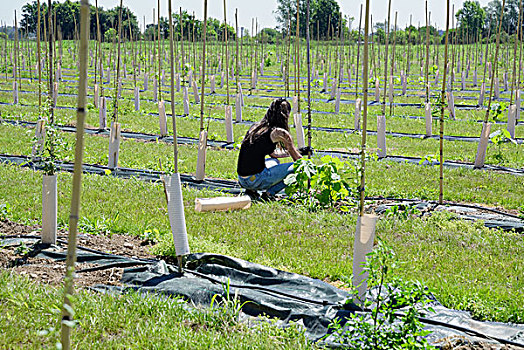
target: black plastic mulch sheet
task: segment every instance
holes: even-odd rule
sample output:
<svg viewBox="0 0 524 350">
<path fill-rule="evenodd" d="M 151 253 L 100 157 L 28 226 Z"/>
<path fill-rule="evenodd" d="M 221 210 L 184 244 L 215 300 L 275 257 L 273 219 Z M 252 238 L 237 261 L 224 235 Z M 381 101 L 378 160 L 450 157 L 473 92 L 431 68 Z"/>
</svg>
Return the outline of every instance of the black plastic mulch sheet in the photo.
<svg viewBox="0 0 524 350">
<path fill-rule="evenodd" d="M 197 306 L 210 306 L 213 299 L 238 298 L 238 303 L 245 303 L 242 309 L 242 319 L 256 322 L 255 317 L 264 316 L 278 319 L 282 327 L 291 322 L 304 326 L 307 338 L 329 346 L 339 346 L 338 340 L 329 330 L 330 323 L 337 317 L 344 320 L 356 312 L 369 315 L 347 300 L 350 296 L 347 292 L 319 280 L 227 256 L 204 253 L 192 254 L 187 257 L 183 274 L 178 273 L 178 267 L 161 260 L 151 260 L 132 258 L 108 254 L 79 247 L 78 261 L 99 265 L 96 269 L 116 267 L 125 267 L 121 281 L 125 287 L 98 285 L 92 288 L 101 292 L 126 293 L 131 291 L 181 297 Z M 432 306 L 436 311 L 421 319 L 426 328 L 432 332 L 428 337 L 429 341 L 438 346 L 440 340 L 446 337 L 462 337 L 470 342 L 483 342 L 501 345 L 505 343 L 524 347 L 524 325 L 519 325 L 474 321 L 468 312 L 447 309 L 435 300 Z M 65 242 L 60 242 L 59 246 L 46 247 L 37 244 L 38 239 L 16 238 L 0 238 L 0 244 L 13 247 L 22 242 L 35 244 L 35 256 L 57 260 L 66 260 Z M 76 274 L 83 274 L 82 269 Z"/>
</svg>

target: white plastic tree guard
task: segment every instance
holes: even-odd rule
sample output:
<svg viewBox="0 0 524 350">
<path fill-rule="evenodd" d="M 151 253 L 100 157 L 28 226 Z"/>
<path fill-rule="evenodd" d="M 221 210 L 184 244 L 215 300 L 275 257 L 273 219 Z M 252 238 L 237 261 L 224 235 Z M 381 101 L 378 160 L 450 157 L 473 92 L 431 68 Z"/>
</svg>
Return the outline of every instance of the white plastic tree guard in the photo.
<svg viewBox="0 0 524 350">
<path fill-rule="evenodd" d="M 199 141 L 198 146 L 197 163 L 196 170 L 196 175 L 195 177 L 197 181 L 203 181 L 205 177 L 206 149 L 207 151 L 207 131 L 203 129 L 200 133 Z"/>
<path fill-rule="evenodd" d="M 165 108 L 165 103 L 163 100 L 158 102 L 159 118 L 160 135 L 163 137 L 167 136 L 167 120 Z"/>
<path fill-rule="evenodd" d="M 175 75 L 175 81 L 176 91 L 179 92 L 181 87 L 180 76 L 180 74 L 178 73 L 176 74 Z"/>
<path fill-rule="evenodd" d="M 193 79 L 193 72 L 191 69 L 188 73 L 188 84 L 191 85 L 192 85 Z"/>
<path fill-rule="evenodd" d="M 296 129 L 297 141 L 298 148 L 306 147 L 305 146 L 304 130 L 303 128 L 302 117 L 300 113 L 297 113 L 293 115 L 293 117 Z"/>
<path fill-rule="evenodd" d="M 153 102 L 158 102 L 158 82 L 156 78 L 154 78 L 153 81 Z"/>
<path fill-rule="evenodd" d="M 106 128 L 107 110 L 107 106 L 106 97 L 102 97 L 100 98 L 99 117 L 99 129 L 102 130 Z"/>
<path fill-rule="evenodd" d="M 109 83 L 110 83 L 111 79 L 111 75 L 110 71 L 111 73 L 110 67 L 107 68 L 106 77 L 106 82 Z"/>
<path fill-rule="evenodd" d="M 192 88 L 195 104 L 199 104 L 200 102 L 200 100 L 198 92 L 198 88 L 195 80 L 193 80 L 192 84 Z"/>
<path fill-rule="evenodd" d="M 120 123 L 112 122 L 111 124 L 109 140 L 108 167 L 112 169 L 117 168 L 118 164 L 119 150 L 121 127 Z"/>
<path fill-rule="evenodd" d="M 454 120 L 456 115 L 455 112 L 455 108 L 453 92 L 451 91 L 450 91 L 446 93 L 446 94 L 448 102 L 448 107 L 450 114 L 450 118 Z"/>
<path fill-rule="evenodd" d="M 298 113 L 298 98 L 297 96 L 293 96 L 292 99 L 292 109 L 291 111 L 292 115 Z"/>
<path fill-rule="evenodd" d="M 484 100 L 486 88 L 486 85 L 484 81 L 481 86 L 479 98 L 478 102 L 478 106 L 483 106 L 484 104 Z"/>
<path fill-rule="evenodd" d="M 462 71 L 461 78 L 461 89 L 463 92 L 466 88 L 465 75 L 464 71 Z"/>
<path fill-rule="evenodd" d="M 516 109 L 516 113 L 515 118 L 516 122 L 520 119 L 521 99 L 521 94 L 520 90 L 517 90 L 516 93 L 515 101 Z"/>
<path fill-rule="evenodd" d="M 100 85 L 96 84 L 94 86 L 94 99 L 93 101 L 95 108 L 99 108 L 100 102 L 99 90 L 99 86 Z"/>
<path fill-rule="evenodd" d="M 340 88 L 337 88 L 336 94 L 335 105 L 335 113 L 338 114 L 340 113 L 340 109 L 341 93 Z"/>
<path fill-rule="evenodd" d="M 226 138 L 228 143 L 230 143 L 234 142 L 233 126 L 232 119 L 232 111 L 231 106 L 225 106 L 225 118 Z"/>
<path fill-rule="evenodd" d="M 222 70 L 221 72 L 220 87 L 220 89 L 222 89 L 224 85 L 225 81 L 225 74 Z"/>
<path fill-rule="evenodd" d="M 432 107 L 430 102 L 426 103 L 425 104 L 425 119 L 426 133 L 426 137 L 431 137 L 432 135 Z"/>
<path fill-rule="evenodd" d="M 215 75 L 211 75 L 210 78 L 210 91 L 211 93 L 215 93 L 216 92 L 216 88 Z"/>
<path fill-rule="evenodd" d="M 53 87 L 53 92 L 52 96 L 53 100 L 53 106 L 55 106 L 57 105 L 58 91 L 58 82 L 54 82 Z"/>
<path fill-rule="evenodd" d="M 382 158 L 386 157 L 387 153 L 386 148 L 386 117 L 384 116 L 377 116 L 377 139 L 378 153 L 377 151 L 378 158 Z"/>
<path fill-rule="evenodd" d="M 476 87 L 478 86 L 478 74 L 476 68 L 473 72 L 473 86 Z"/>
<path fill-rule="evenodd" d="M 394 95 L 393 84 L 393 76 L 389 76 L 388 83 L 388 100 L 391 105 L 393 102 Z"/>
<path fill-rule="evenodd" d="M 495 78 L 494 85 L 494 98 L 496 99 L 500 98 L 500 90 L 499 79 L 497 78 Z"/>
<path fill-rule="evenodd" d="M 474 168 L 481 168 L 484 166 L 485 162 L 486 153 L 489 140 L 489 137 L 492 123 L 484 123 L 483 126 L 478 146 L 474 166 Z"/>
<path fill-rule="evenodd" d="M 362 104 L 362 100 L 359 98 L 357 98 L 355 102 L 354 124 L 354 129 L 356 130 L 360 130 L 360 120 Z"/>
<path fill-rule="evenodd" d="M 375 102 L 379 102 L 380 100 L 380 83 L 378 78 L 376 79 L 375 80 Z"/>
<path fill-rule="evenodd" d="M 189 103 L 188 88 L 185 86 L 183 89 L 183 103 L 184 115 L 189 115 Z"/>
<path fill-rule="evenodd" d="M 170 176 L 163 177 L 167 198 L 167 202 L 168 215 L 174 240 L 176 255 L 180 256 L 189 254 L 190 252 L 188 241 L 183 200 L 180 177 L 180 173 L 174 173 Z"/>
<path fill-rule="evenodd" d="M 235 107 L 236 119 L 235 119 L 237 123 L 241 123 L 242 121 L 242 96 L 240 92 L 238 93 L 237 93 L 235 101 Z"/>
<path fill-rule="evenodd" d="M 140 92 L 138 86 L 134 88 L 134 105 L 135 111 L 139 111 L 140 109 Z"/>
<path fill-rule="evenodd" d="M 508 110 L 508 116 L 507 129 L 513 139 L 515 138 L 515 134 L 516 116 L 516 105 L 513 104 L 512 106 L 511 104 Z"/>
<path fill-rule="evenodd" d="M 322 91 L 325 92 L 327 92 L 327 73 L 324 73 L 323 76 L 323 87 Z"/>
<path fill-rule="evenodd" d="M 402 95 L 406 95 L 407 91 L 407 76 L 406 76 L 403 71 L 401 75 L 402 85 Z"/>
<path fill-rule="evenodd" d="M 143 90 L 146 91 L 148 90 L 148 73 L 145 73 L 144 76 L 143 86 Z"/>
<path fill-rule="evenodd" d="M 13 102 L 15 105 L 19 103 L 19 95 L 18 86 L 18 82 L 15 80 L 13 83 Z"/>
<path fill-rule="evenodd" d="M 333 79 L 331 87 L 330 96 L 330 100 L 331 100 L 335 99 L 336 95 L 336 90 L 337 88 L 336 81 L 337 80 Z"/>
<path fill-rule="evenodd" d="M 244 102 L 244 98 L 243 94 L 242 85 L 239 83 L 238 85 L 240 97 L 241 106 L 243 107 L 245 105 Z"/>
<path fill-rule="evenodd" d="M 364 214 L 363 216 L 358 216 L 357 221 L 353 253 L 353 285 L 358 291 L 358 299 L 359 304 L 363 304 L 367 288 L 368 273 L 364 269 L 363 265 L 366 261 L 367 255 L 372 253 L 375 236 L 377 216 L 368 214 Z"/>
<path fill-rule="evenodd" d="M 47 244 L 56 244 L 57 230 L 57 175 L 43 175 L 42 210 L 42 243 Z"/>
<path fill-rule="evenodd" d="M 199 212 L 214 211 L 239 210 L 245 210 L 251 207 L 251 198 L 248 196 L 240 196 L 236 197 L 225 197 L 203 198 L 195 198 L 195 211 Z"/>
<path fill-rule="evenodd" d="M 43 151 L 45 136 L 45 119 L 39 119 L 36 124 L 35 129 L 35 137 L 36 141 L 33 145 L 32 150 L 32 157 L 36 157 L 35 156 Z"/>
</svg>

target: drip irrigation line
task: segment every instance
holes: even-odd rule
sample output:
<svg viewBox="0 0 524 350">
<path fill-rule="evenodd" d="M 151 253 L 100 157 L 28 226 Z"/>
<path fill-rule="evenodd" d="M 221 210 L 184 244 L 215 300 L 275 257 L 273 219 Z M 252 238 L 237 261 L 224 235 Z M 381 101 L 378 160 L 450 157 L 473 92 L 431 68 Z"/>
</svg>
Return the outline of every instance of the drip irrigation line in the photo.
<svg viewBox="0 0 524 350">
<path fill-rule="evenodd" d="M 442 205 L 447 206 L 451 206 L 462 207 L 493 212 L 493 213 L 521 220 L 524 220 L 517 215 L 505 212 L 495 209 L 478 205 L 470 204 L 460 203 L 445 201 Z M 364 199 L 373 201 L 380 200 L 391 200 L 395 201 L 416 202 L 423 202 L 431 204 L 441 205 L 438 201 L 430 200 L 426 200 L 409 198 L 405 198 L 387 197 L 378 196 L 376 197 L 367 197 Z"/>
<path fill-rule="evenodd" d="M 106 176 L 112 176 L 125 179 L 132 178 L 136 178 L 140 180 L 155 182 L 161 180 L 161 177 L 168 174 L 164 172 L 146 169 L 136 169 L 119 167 L 115 169 L 111 169 L 106 166 L 83 163 L 83 173 Z M 199 189 L 207 189 L 237 195 L 243 193 L 243 189 L 239 186 L 237 181 L 211 178 L 207 178 L 202 181 L 197 181 L 192 175 L 184 174 L 180 174 L 182 182 L 188 186 Z M 26 167 L 35 170 L 42 170 L 43 166 L 37 164 L 31 161 L 31 157 L 22 155 L 12 155 L 0 154 L 0 163 L 16 164 L 21 167 Z M 57 170 L 65 172 L 73 172 L 73 164 L 68 162 L 57 162 Z M 105 173 L 109 171 L 109 175 Z"/>
</svg>

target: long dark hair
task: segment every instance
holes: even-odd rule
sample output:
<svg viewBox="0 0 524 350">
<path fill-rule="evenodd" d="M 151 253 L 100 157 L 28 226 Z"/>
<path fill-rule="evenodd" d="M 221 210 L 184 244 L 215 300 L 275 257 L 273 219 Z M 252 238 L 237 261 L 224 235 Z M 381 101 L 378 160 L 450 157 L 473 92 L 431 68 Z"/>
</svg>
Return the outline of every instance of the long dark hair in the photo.
<svg viewBox="0 0 524 350">
<path fill-rule="evenodd" d="M 275 128 L 281 128 L 289 132 L 288 120 L 291 109 L 290 103 L 286 99 L 280 98 L 274 100 L 271 104 L 262 120 L 251 127 L 244 138 L 243 143 L 247 142 L 250 144 L 254 143 L 258 138 L 269 130 L 273 130 Z"/>
</svg>

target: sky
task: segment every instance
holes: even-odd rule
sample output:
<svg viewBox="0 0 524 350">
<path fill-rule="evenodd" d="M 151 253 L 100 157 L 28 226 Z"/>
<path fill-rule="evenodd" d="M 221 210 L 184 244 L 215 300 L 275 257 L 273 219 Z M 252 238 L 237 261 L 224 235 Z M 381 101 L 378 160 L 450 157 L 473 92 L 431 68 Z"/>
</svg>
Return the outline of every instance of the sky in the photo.
<svg viewBox="0 0 524 350">
<path fill-rule="evenodd" d="M 277 0 L 226 0 L 228 23 L 234 24 L 235 9 L 238 9 L 239 26 L 251 29 L 251 18 L 258 18 L 259 28 L 276 26 L 274 11 L 277 6 Z M 425 0 L 392 0 L 391 23 L 394 23 L 395 10 L 398 12 L 398 25 L 402 28 L 408 25 L 412 14 L 412 23 L 416 26 L 425 24 Z M 147 24 L 152 22 L 153 7 L 157 6 L 157 0 L 124 0 L 124 5 L 130 8 L 137 16 L 142 29 L 144 18 Z M 14 11 L 17 10 L 17 17 L 20 18 L 21 8 L 29 0 L 0 0 L 0 22 L 14 24 Z M 428 9 L 431 13 L 431 23 L 445 30 L 446 8 L 446 0 L 428 0 Z M 343 14 L 355 18 L 353 28 L 358 27 L 358 22 L 360 6 L 365 0 L 337 0 L 341 8 Z M 197 18 L 203 19 L 203 0 L 172 0 L 172 5 L 175 10 L 181 7 L 189 12 L 195 12 Z M 387 15 L 388 0 L 369 0 L 374 23 L 378 21 L 383 22 Z M 223 0 L 208 0 L 208 17 L 218 18 L 223 21 Z M 119 5 L 119 0 L 98 0 L 99 7 L 110 8 Z M 167 16 L 167 0 L 161 0 L 161 16 Z M 462 7 L 464 0 L 452 0 L 451 3 L 455 5 L 455 11 Z M 479 0 L 481 5 L 485 6 L 491 0 Z M 90 4 L 94 4 L 94 0 L 90 0 Z"/>
</svg>

